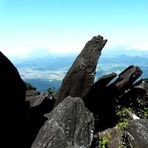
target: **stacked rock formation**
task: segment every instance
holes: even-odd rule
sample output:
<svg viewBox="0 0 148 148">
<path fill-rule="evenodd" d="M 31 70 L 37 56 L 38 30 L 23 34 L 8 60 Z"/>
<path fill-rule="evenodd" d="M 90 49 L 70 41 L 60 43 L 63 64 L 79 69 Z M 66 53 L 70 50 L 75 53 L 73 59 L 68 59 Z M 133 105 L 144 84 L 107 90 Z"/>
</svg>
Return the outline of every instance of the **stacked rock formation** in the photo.
<svg viewBox="0 0 148 148">
<path fill-rule="evenodd" d="M 92 139 L 89 139 L 85 144 L 80 142 L 74 140 L 75 136 L 74 136 L 73 140 L 66 135 L 73 132 L 73 134 L 77 131 L 73 131 L 68 130 L 67 133 L 64 126 L 62 125 L 66 125 L 65 120 L 68 121 L 67 116 L 67 111 L 74 112 L 70 109 L 76 109 L 71 106 L 71 102 L 75 102 L 79 96 L 84 102 L 86 107 L 93 113 L 94 117 L 95 128 L 92 123 L 91 125 L 90 123 L 92 131 L 94 129 L 94 133 L 97 133 L 98 131 L 112 127 L 117 123 L 117 118 L 115 110 L 116 103 L 116 99 L 119 99 L 124 94 L 126 90 L 131 90 L 128 92 L 133 92 L 136 88 L 134 82 L 142 75 L 142 70 L 137 66 L 132 65 L 127 68 L 117 76 L 116 72 L 108 75 L 100 77 L 96 83 L 94 83 L 95 70 L 97 65 L 98 59 L 101 53 L 101 51 L 105 44 L 107 40 L 103 40 L 102 36 L 98 36 L 91 39 L 85 46 L 80 54 L 76 59 L 72 66 L 65 77 L 59 90 L 56 95 L 56 105 L 54 110 L 48 116 L 48 120 L 41 129 L 36 139 L 33 144 L 33 148 L 35 147 L 39 148 L 44 146 L 49 148 L 52 147 L 76 147 L 74 148 L 81 147 L 89 147 L 88 143 L 92 143 Z M 85 130 L 87 131 L 86 138 L 92 135 L 88 130 L 88 126 Z M 92 119 L 89 114 L 85 120 Z M 118 138 L 118 132 L 117 130 L 115 137 Z M 59 114 L 59 118 L 52 117 Z M 47 142 L 45 139 L 54 139 Z M 69 123 L 70 122 L 75 119 L 70 118 Z M 84 122 L 83 124 L 86 128 L 85 123 L 89 122 Z M 65 102 L 68 102 L 69 104 L 65 105 Z M 56 137 L 61 139 L 57 141 Z M 118 78 L 113 81 L 116 76 Z M 83 109 L 81 113 L 84 114 Z M 81 125 L 77 124 L 83 129 Z M 72 100 L 69 102 L 67 99 Z M 120 142 L 122 138 L 120 136 Z M 82 143 L 78 145 L 77 143 Z M 117 145 L 120 143 L 115 143 Z M 93 148 L 93 145 L 90 146 Z M 64 106 L 66 106 L 66 110 Z M 77 117 L 81 118 L 81 116 Z M 56 127 L 54 126 L 56 123 Z M 85 119 L 83 118 L 81 120 Z"/>
<path fill-rule="evenodd" d="M 77 57 L 72 66 L 66 75 L 59 90 L 55 96 L 55 100 L 49 93 L 43 93 L 37 92 L 35 88 L 27 85 L 27 88 L 14 65 L 10 62 L 11 61 L 0 52 L 0 79 L 1 117 L 2 125 L 1 127 L 2 141 L 0 146 L 8 148 L 12 147 L 17 148 L 73 148 L 96 148 L 98 143 L 99 138 L 95 139 L 96 134 L 103 137 L 104 133 L 102 130 L 113 135 L 110 144 L 111 147 L 115 145 L 119 147 L 122 142 L 122 137 L 120 132 L 114 127 L 117 122 L 116 107 L 119 104 L 124 106 L 129 105 L 132 100 L 127 98 L 133 98 L 137 96 L 145 95 L 145 98 L 148 98 L 147 91 L 144 90 L 148 88 L 146 81 L 141 80 L 137 82 L 135 81 L 142 75 L 142 70 L 137 66 L 131 65 L 118 75 L 115 72 L 101 77 L 94 83 L 96 68 L 101 52 L 107 41 L 100 36 L 95 36 L 87 43 L 78 57 Z M 127 138 L 126 145 L 141 148 L 140 145 L 144 148 L 148 146 L 147 140 L 148 134 L 147 128 L 148 124 L 148 120 L 145 119 L 135 118 L 139 120 L 131 121 L 125 130 L 126 140 Z M 138 129 L 135 132 L 134 129 Z"/>
<path fill-rule="evenodd" d="M 61 147 L 66 148 L 64 147 L 75 148 L 83 147 L 85 148 L 90 147 L 93 137 L 92 131 L 94 130 L 94 125 L 92 121 L 94 120 L 92 115 L 84 106 L 84 102 L 79 100 L 83 98 L 94 84 L 94 80 L 95 76 L 96 68 L 98 62 L 98 58 L 100 57 L 102 49 L 105 45 L 107 41 L 102 38 L 104 37 L 99 36 L 95 36 L 87 43 L 78 57 L 77 57 L 72 66 L 66 75 L 62 83 L 62 85 L 55 97 L 56 99 L 56 105 L 54 110 L 48 115 L 48 120 L 41 129 L 35 141 L 34 140 L 33 148 L 35 147 L 39 148 L 40 147 L 54 147 L 56 148 Z M 49 141 L 45 141 L 45 139 L 49 139 Z M 51 138 L 54 141 L 50 141 Z M 56 136 L 59 140 L 57 141 Z M 45 132 L 45 130 L 48 131 L 49 132 Z M 79 99 L 76 97 L 80 97 Z M 67 122 L 69 122 L 67 126 Z"/>
<path fill-rule="evenodd" d="M 135 81 L 141 76 L 142 72 L 142 70 L 137 66 L 135 66 L 131 65 L 122 72 L 121 72 L 116 80 L 111 83 L 110 83 L 117 75 L 116 73 L 112 73 L 108 75 L 102 77 L 98 79 L 98 81 L 94 84 L 90 90 L 86 95 L 83 100 L 84 100 L 85 104 L 89 110 L 91 110 L 95 115 L 95 116 L 100 118 L 99 123 L 101 124 L 96 126 L 104 129 L 111 126 L 111 127 L 116 123 L 116 119 L 115 106 L 116 106 L 115 99 L 124 94 L 125 90 L 126 90 L 130 89 Z"/>
</svg>

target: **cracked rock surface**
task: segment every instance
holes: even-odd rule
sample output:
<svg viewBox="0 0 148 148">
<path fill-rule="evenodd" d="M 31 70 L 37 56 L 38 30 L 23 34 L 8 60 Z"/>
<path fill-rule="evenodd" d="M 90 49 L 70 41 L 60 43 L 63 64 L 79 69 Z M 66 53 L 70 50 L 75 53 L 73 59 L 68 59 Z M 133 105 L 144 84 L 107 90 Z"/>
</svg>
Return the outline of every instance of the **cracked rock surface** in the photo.
<svg viewBox="0 0 148 148">
<path fill-rule="evenodd" d="M 38 136 L 37 137 L 32 146 L 32 148 L 79 148 L 81 147 L 86 148 L 90 146 L 92 138 L 91 132 L 94 128 L 94 119 L 92 113 L 89 112 L 85 107 L 83 102 L 81 98 L 76 97 L 74 98 L 69 96 L 63 100 L 52 112 L 46 115 L 48 118 L 44 125 L 39 132 Z"/>
</svg>

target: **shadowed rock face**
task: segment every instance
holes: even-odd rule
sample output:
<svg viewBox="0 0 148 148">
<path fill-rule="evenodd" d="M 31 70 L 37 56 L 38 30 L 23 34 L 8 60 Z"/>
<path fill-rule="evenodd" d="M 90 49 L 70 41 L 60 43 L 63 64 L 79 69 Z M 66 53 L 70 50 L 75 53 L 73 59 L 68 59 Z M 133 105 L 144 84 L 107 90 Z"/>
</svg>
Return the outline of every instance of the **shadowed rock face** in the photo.
<svg viewBox="0 0 148 148">
<path fill-rule="evenodd" d="M 2 135 L 1 140 L 0 147 L 11 148 L 9 147 L 20 148 L 29 148 L 33 142 L 39 130 L 46 120 L 47 118 L 43 116 L 45 113 L 49 113 L 53 107 L 55 100 L 50 98 L 51 97 L 47 94 L 39 94 L 34 90 L 30 90 L 31 94 L 30 92 L 26 99 L 26 86 L 15 67 L 11 62 L 4 54 L 0 52 L 0 109 L 1 117 L 0 115 L 1 122 L 1 126 L 0 130 Z M 30 105 L 31 102 L 31 107 Z"/>
<path fill-rule="evenodd" d="M 38 136 L 37 137 L 32 146 L 32 148 L 79 148 L 81 147 L 86 148 L 90 147 L 91 141 L 92 141 L 91 132 L 94 128 L 93 116 L 84 105 L 84 104 L 81 98 L 79 98 L 75 97 L 75 98 L 69 96 L 63 100 L 50 114 L 47 114 L 48 120 L 49 121 L 46 121 L 44 125 L 39 132 Z"/>
<path fill-rule="evenodd" d="M 110 99 L 108 99 L 108 97 L 106 98 L 106 96 L 107 94 L 105 94 L 108 83 L 110 83 L 111 80 L 116 77 L 117 75 L 116 73 L 111 73 L 111 74 L 106 75 L 99 78 L 97 81 L 97 82 L 95 82 L 95 84 L 92 87 L 89 92 L 88 92 L 87 95 L 84 97 L 84 99 L 83 98 L 84 101 L 86 106 L 91 112 L 96 113 L 100 112 L 100 106 L 102 106 L 101 108 L 104 108 L 106 110 L 106 108 L 104 106 L 106 106 L 105 102 L 106 103 L 106 101 L 109 101 L 110 102 Z M 107 98 L 108 100 L 106 100 Z M 104 106 L 102 106 L 104 104 Z M 109 104 L 111 105 L 110 103 Z M 100 104 L 101 103 L 101 104 Z"/>
<path fill-rule="evenodd" d="M 98 59 L 100 57 L 102 49 L 105 45 L 107 41 L 108 40 L 104 40 L 103 37 L 99 36 L 95 36 L 89 41 L 88 41 L 82 51 L 76 59 L 72 66 L 66 75 L 62 83 L 61 87 L 57 93 L 55 99 L 56 97 L 57 102 L 55 103 L 57 104 L 63 100 L 63 99 L 69 95 L 73 97 L 79 97 L 83 98 L 90 88 L 93 85 L 95 76 Z"/>
<path fill-rule="evenodd" d="M 142 70 L 137 66 L 135 66 L 131 65 L 122 72 L 119 75 L 117 79 L 109 84 L 109 83 L 112 79 L 116 77 L 116 74 L 114 73 L 108 74 L 110 75 L 103 76 L 100 78 L 98 80 L 91 88 L 89 92 L 85 95 L 84 99 L 83 99 L 87 108 L 92 112 L 94 113 L 95 117 L 95 123 L 96 131 L 99 130 L 103 130 L 107 128 L 112 127 L 116 124 L 117 118 L 115 110 L 116 103 L 116 99 L 124 94 L 125 90 L 126 90 L 130 89 L 133 85 L 134 81 L 140 77 L 142 73 Z"/>
<path fill-rule="evenodd" d="M 29 103 L 30 101 L 30 110 L 29 108 L 27 115 L 26 113 L 25 124 L 25 128 L 26 128 L 25 132 L 26 138 L 25 136 L 26 141 L 24 145 L 25 145 L 25 148 L 30 148 L 38 133 L 40 129 L 44 124 L 45 122 L 48 118 L 44 116 L 44 114 L 49 113 L 53 108 L 55 101 L 55 99 L 48 94 L 50 93 L 40 93 L 34 90 L 28 90 L 26 94 L 26 99 Z"/>
<path fill-rule="evenodd" d="M 18 115 L 24 113 L 24 109 L 26 90 L 26 86 L 22 79 L 21 78 L 17 70 L 11 62 L 5 57 L 3 53 L 0 52 L 0 89 L 1 107 L 0 106 L 1 110 L 3 107 L 7 106 L 7 110 L 11 111 L 8 113 L 11 114 Z"/>
<path fill-rule="evenodd" d="M 9 143 L 12 146 L 19 147 L 19 142 L 22 143 L 22 136 L 20 136 L 24 129 L 23 125 L 26 108 L 25 110 L 25 102 L 26 86 L 25 84 L 20 77 L 20 76 L 17 70 L 11 62 L 3 55 L 4 54 L 0 52 L 0 103 L 1 123 L 1 136 L 2 134 L 1 143 L 0 147 L 9 147 Z M 4 146 L 3 144 L 4 142 Z"/>
<path fill-rule="evenodd" d="M 140 80 L 136 83 L 134 84 L 134 88 L 139 90 L 143 89 L 141 90 L 145 91 L 145 95 L 148 96 L 148 80 L 142 79 Z"/>
</svg>

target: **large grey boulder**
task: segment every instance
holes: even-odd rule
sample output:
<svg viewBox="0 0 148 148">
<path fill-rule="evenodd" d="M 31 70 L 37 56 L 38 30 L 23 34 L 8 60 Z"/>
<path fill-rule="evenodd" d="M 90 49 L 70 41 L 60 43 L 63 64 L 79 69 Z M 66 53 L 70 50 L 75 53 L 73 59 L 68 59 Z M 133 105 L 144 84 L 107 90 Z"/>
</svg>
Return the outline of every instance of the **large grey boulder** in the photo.
<svg viewBox="0 0 148 148">
<path fill-rule="evenodd" d="M 142 119 L 138 120 L 135 120 L 129 123 L 129 124 L 126 129 L 126 140 L 128 148 L 148 148 L 148 120 L 146 119 Z"/>
<path fill-rule="evenodd" d="M 56 101 L 57 99 L 56 105 L 69 95 L 73 97 L 79 97 L 83 98 L 88 91 L 91 87 L 93 85 L 96 71 L 96 67 L 98 62 L 98 60 L 101 54 L 101 52 L 107 41 L 106 39 L 105 41 L 101 35 L 93 37 L 90 41 L 88 41 L 83 49 L 79 55 L 76 59 L 68 72 L 63 80 L 61 87 L 57 93 L 56 96 Z"/>
<path fill-rule="evenodd" d="M 92 140 L 92 131 L 94 128 L 94 119 L 92 113 L 89 112 L 85 107 L 83 102 L 81 98 L 76 97 L 74 98 L 69 96 L 63 100 L 51 113 L 47 114 L 48 119 L 45 123 L 44 125 L 39 132 L 32 146 L 32 148 L 82 148 L 89 148 Z"/>
</svg>

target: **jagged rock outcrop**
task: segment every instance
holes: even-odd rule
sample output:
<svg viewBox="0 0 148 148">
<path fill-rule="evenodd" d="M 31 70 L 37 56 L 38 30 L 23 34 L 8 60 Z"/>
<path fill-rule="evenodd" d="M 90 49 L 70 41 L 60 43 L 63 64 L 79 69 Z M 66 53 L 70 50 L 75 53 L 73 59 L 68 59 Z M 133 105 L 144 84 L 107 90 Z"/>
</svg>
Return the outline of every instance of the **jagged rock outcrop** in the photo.
<svg viewBox="0 0 148 148">
<path fill-rule="evenodd" d="M 118 79 L 114 82 L 112 86 L 114 85 L 117 89 L 117 91 L 120 95 L 122 93 L 129 88 L 133 86 L 131 85 L 134 85 L 134 83 L 141 75 L 143 73 L 141 69 L 137 66 L 132 65 L 130 66 L 124 70 L 124 71 L 120 73 Z"/>
<path fill-rule="evenodd" d="M 1 135 L 2 135 L 0 147 L 29 148 L 29 147 L 36 148 L 79 148 L 81 147 L 86 148 L 90 147 L 92 141 L 97 142 L 93 140 L 93 132 L 95 135 L 99 131 L 104 130 L 113 136 L 109 144 L 110 147 L 121 144 L 121 136 L 119 131 L 115 128 L 108 129 L 109 127 L 113 127 L 117 122 L 116 107 L 122 108 L 130 105 L 131 109 L 134 105 L 134 111 L 128 113 L 135 113 L 136 109 L 142 110 L 143 114 L 147 114 L 148 101 L 147 100 L 148 96 L 147 93 L 148 84 L 143 81 L 134 82 L 142 75 L 142 70 L 137 66 L 131 65 L 118 75 L 117 79 L 114 80 L 118 74 L 114 73 L 103 76 L 94 84 L 95 73 L 98 60 L 101 54 L 102 49 L 105 45 L 107 41 L 100 36 L 95 36 L 86 44 L 79 56 L 78 56 L 70 69 L 64 79 L 61 87 L 55 96 L 56 100 L 56 104 L 54 110 L 55 99 L 47 93 L 39 93 L 35 88 L 28 84 L 27 85 L 27 92 L 26 90 L 26 86 L 14 65 L 0 51 L 0 95 L 1 101 L 0 105 L 1 115 Z M 125 131 L 128 145 L 133 147 L 140 146 L 143 148 L 147 148 L 148 130 L 148 124 L 147 120 L 140 120 L 142 119 L 130 122 Z M 142 101 L 137 98 L 144 94 L 146 96 Z M 99 139 L 107 134 L 103 132 L 99 134 Z M 141 103 L 139 108 L 139 102 Z M 140 117 L 139 114 L 135 114 Z M 140 119 L 137 116 L 136 119 Z"/>
<path fill-rule="evenodd" d="M 94 84 L 90 90 L 83 99 L 87 108 L 94 113 L 95 117 L 95 124 L 96 130 L 103 130 L 107 128 L 112 127 L 116 124 L 117 120 L 117 118 L 115 108 L 117 104 L 116 105 L 116 100 L 117 98 L 122 96 L 126 90 L 130 89 L 135 81 L 137 79 L 141 76 L 142 72 L 142 70 L 137 66 L 135 66 L 131 65 L 118 75 L 118 77 L 115 81 L 111 82 L 112 79 L 116 77 L 116 73 L 112 73 L 108 75 L 102 77 Z M 109 84 L 110 81 L 111 83 Z"/>
<path fill-rule="evenodd" d="M 83 98 L 88 91 L 91 87 L 93 85 L 96 71 L 96 67 L 98 62 L 98 58 L 100 57 L 102 49 L 105 45 L 107 41 L 108 40 L 104 40 L 102 36 L 96 36 L 86 43 L 86 44 L 82 51 L 76 59 L 72 66 L 68 72 L 63 80 L 61 87 L 57 93 L 55 98 L 57 99 L 56 104 L 57 104 L 63 100 L 63 99 L 69 95 L 73 97 L 79 97 Z"/>
<path fill-rule="evenodd" d="M 125 131 L 127 146 L 129 148 L 147 148 L 148 146 L 148 120 L 146 119 L 142 119 L 138 120 L 135 120 L 131 121 L 127 127 L 126 127 Z"/>
<path fill-rule="evenodd" d="M 75 98 L 69 96 L 63 100 L 50 114 L 47 114 L 48 120 L 41 129 L 37 137 L 32 146 L 32 148 L 81 148 L 79 147 L 87 148 L 89 147 L 91 143 L 92 137 L 93 136 L 91 131 L 94 130 L 93 116 L 85 107 L 83 102 L 81 98 L 79 98 L 75 97 Z"/>
</svg>

